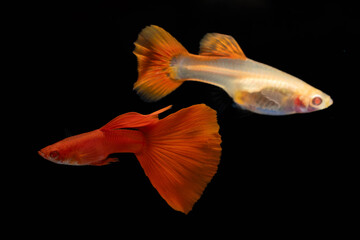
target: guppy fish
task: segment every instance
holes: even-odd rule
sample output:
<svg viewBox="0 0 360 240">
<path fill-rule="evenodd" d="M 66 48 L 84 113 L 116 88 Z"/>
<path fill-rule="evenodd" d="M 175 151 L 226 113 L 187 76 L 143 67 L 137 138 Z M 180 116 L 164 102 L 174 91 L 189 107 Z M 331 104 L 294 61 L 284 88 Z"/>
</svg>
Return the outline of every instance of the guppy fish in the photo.
<svg viewBox="0 0 360 240">
<path fill-rule="evenodd" d="M 218 132 L 219 128 L 215 111 L 204 104 L 198 104 L 181 110 L 164 118 L 159 120 L 158 115 L 171 107 L 167 107 L 148 115 L 132 112 L 121 115 L 112 120 L 100 129 L 70 137 L 42 149 L 38 152 L 42 157 L 55 163 L 73 165 L 87 165 L 102 166 L 118 160 L 107 156 L 110 154 L 127 152 L 134 153 L 152 184 L 171 207 L 186 214 L 190 211 L 216 172 L 220 160 L 221 150 L 221 137 Z"/>
<path fill-rule="evenodd" d="M 242 108 L 259 114 L 276 115 L 282 115 L 311 112 L 329 107 L 334 102 L 328 95 L 297 78 L 270 66 L 255 61 L 247 58 L 236 41 L 231 36 L 215 33 L 207 33 L 200 43 L 200 55 L 190 54 L 178 41 L 162 28 L 153 25 L 145 28 L 141 31 L 135 44 L 134 53 L 137 57 L 139 75 L 134 87 L 138 94 L 148 101 L 156 101 L 169 94 L 185 81 L 196 81 L 211 84 L 221 88 Z"/>
</svg>

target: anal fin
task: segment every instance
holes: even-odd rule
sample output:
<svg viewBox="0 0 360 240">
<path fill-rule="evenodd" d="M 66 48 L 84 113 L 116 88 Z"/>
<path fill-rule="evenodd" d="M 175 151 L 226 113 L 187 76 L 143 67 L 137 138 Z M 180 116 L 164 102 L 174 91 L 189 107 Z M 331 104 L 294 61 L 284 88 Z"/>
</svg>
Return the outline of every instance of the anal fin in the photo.
<svg viewBox="0 0 360 240">
<path fill-rule="evenodd" d="M 106 158 L 106 159 L 93 163 L 92 163 L 89 165 L 96 166 L 100 166 L 107 165 L 111 163 L 116 162 L 120 159 L 116 158 Z"/>
</svg>

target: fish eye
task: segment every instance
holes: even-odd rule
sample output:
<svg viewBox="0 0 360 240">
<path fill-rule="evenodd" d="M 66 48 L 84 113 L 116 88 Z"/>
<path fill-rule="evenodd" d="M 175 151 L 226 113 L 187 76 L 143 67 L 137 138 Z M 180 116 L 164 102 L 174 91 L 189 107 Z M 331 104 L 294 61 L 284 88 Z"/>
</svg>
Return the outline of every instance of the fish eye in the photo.
<svg viewBox="0 0 360 240">
<path fill-rule="evenodd" d="M 49 156 L 54 159 L 58 157 L 59 156 L 59 152 L 57 151 L 54 151 L 50 152 Z"/>
<path fill-rule="evenodd" d="M 317 106 L 321 105 L 321 104 L 323 101 L 321 97 L 320 96 L 316 96 L 312 98 L 312 105 Z"/>
</svg>

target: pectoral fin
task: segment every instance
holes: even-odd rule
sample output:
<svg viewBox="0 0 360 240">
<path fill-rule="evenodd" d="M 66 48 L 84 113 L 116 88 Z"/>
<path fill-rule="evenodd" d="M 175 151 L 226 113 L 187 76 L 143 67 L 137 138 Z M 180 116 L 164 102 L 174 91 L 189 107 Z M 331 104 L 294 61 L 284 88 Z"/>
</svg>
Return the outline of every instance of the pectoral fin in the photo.
<svg viewBox="0 0 360 240">
<path fill-rule="evenodd" d="M 281 102 L 282 100 L 286 95 L 284 92 L 277 90 L 279 89 L 271 88 L 265 88 L 260 91 L 262 95 L 263 95 L 267 98 L 272 100 L 276 102 Z"/>
<path fill-rule="evenodd" d="M 267 89 L 264 89 L 259 92 L 258 101 L 259 105 L 263 108 L 271 110 L 276 110 L 280 108 L 281 103 L 284 96 L 283 94 L 279 92 L 269 88 L 265 88 Z"/>
<path fill-rule="evenodd" d="M 257 112 L 256 109 L 265 109 L 275 111 L 280 108 L 280 101 L 278 101 L 277 96 L 272 95 L 270 92 L 266 91 L 251 92 L 243 91 L 238 91 L 235 96 L 234 101 L 238 104 L 243 108 L 244 108 L 248 110 Z"/>
</svg>

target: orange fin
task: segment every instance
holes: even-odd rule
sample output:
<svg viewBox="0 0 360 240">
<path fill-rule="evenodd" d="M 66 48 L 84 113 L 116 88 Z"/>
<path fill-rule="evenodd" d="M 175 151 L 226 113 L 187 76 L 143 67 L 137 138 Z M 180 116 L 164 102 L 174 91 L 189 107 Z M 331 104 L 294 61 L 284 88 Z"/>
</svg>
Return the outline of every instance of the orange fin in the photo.
<svg viewBox="0 0 360 240">
<path fill-rule="evenodd" d="M 172 108 L 172 105 L 170 105 L 166 107 L 156 111 L 148 115 L 150 116 L 154 116 L 158 117 L 158 115 Z"/>
<path fill-rule="evenodd" d="M 155 25 L 151 25 L 143 29 L 140 33 L 135 43 L 135 49 L 133 53 L 135 54 L 138 60 L 138 79 L 134 85 L 134 89 L 145 101 L 157 101 L 170 93 L 182 84 L 182 81 L 173 79 L 174 72 L 171 66 L 171 61 L 173 57 L 182 54 L 188 54 L 187 50 L 173 37 L 163 29 Z"/>
<path fill-rule="evenodd" d="M 106 159 L 96 162 L 90 164 L 88 165 L 97 166 L 101 166 L 105 165 L 115 162 L 119 161 L 118 160 L 118 158 L 106 158 Z"/>
<path fill-rule="evenodd" d="M 221 137 L 218 132 L 219 128 L 215 111 L 209 107 L 203 104 L 199 104 L 181 110 L 161 120 L 154 126 L 143 131 L 147 141 L 142 151 L 136 154 L 141 165 L 152 184 L 171 207 L 186 214 L 190 211 L 195 203 L 201 196 L 205 188 L 216 172 L 220 160 L 221 150 Z"/>
<path fill-rule="evenodd" d="M 247 58 L 246 57 L 242 50 L 236 41 L 232 36 L 216 33 L 207 33 L 203 38 L 200 43 L 200 55 L 211 56 L 230 57 L 235 58 L 239 58 L 244 60 Z"/>
<path fill-rule="evenodd" d="M 133 112 L 131 112 L 120 115 L 112 120 L 101 128 L 99 129 L 103 131 L 107 131 L 114 130 L 124 128 L 138 128 L 157 123 L 159 120 L 157 115 L 171 108 L 173 106 L 169 106 L 161 109 L 155 112 L 148 115 L 144 115 L 139 113 Z"/>
</svg>

